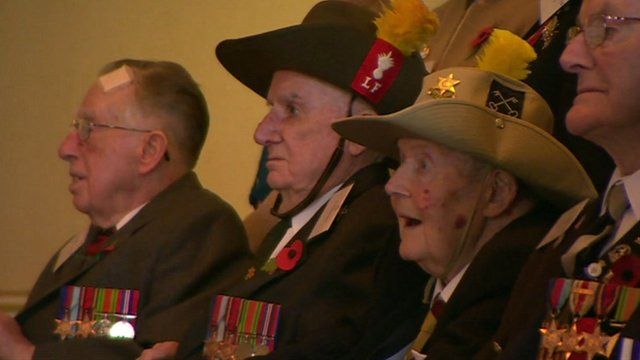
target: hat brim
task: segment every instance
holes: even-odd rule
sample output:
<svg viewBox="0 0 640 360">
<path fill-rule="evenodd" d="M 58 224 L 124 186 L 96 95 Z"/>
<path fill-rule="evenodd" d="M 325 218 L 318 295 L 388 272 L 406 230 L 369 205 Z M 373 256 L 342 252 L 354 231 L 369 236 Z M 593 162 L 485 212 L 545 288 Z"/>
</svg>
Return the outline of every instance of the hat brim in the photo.
<svg viewBox="0 0 640 360">
<path fill-rule="evenodd" d="M 443 99 L 418 104 L 391 115 L 371 117 L 354 117 L 333 124 L 334 129 L 345 138 L 392 157 L 398 159 L 397 141 L 402 138 L 414 138 L 430 140 L 481 159 L 508 171 L 532 188 L 537 195 L 562 208 L 566 208 L 583 199 L 597 197 L 596 192 L 588 176 L 576 158 L 559 142 L 545 131 L 517 118 L 513 118 L 463 100 Z"/>
</svg>

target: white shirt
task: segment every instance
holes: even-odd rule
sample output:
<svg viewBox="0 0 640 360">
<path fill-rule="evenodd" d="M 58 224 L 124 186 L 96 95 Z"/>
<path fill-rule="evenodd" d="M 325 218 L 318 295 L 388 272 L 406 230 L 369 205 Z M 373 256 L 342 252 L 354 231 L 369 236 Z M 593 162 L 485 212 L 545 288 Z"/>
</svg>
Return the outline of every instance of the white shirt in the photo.
<svg viewBox="0 0 640 360">
<path fill-rule="evenodd" d="M 331 198 L 340 188 L 343 184 L 340 184 L 333 188 L 312 203 L 299 213 L 292 217 L 291 222 L 291 226 L 283 236 L 281 240 L 270 255 L 270 258 L 275 258 L 291 239 L 316 213 L 322 206 L 328 202 Z"/>
</svg>

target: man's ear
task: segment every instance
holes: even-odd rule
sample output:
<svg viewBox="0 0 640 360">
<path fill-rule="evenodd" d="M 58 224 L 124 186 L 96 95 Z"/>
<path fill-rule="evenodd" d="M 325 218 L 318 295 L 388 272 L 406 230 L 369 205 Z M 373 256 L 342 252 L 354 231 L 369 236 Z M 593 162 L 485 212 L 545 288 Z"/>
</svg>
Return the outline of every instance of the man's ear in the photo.
<svg viewBox="0 0 640 360">
<path fill-rule="evenodd" d="M 345 151 L 351 155 L 351 156 L 356 157 L 360 155 L 365 152 L 366 149 L 367 148 L 359 144 L 352 142 L 348 140 L 345 140 Z"/>
<path fill-rule="evenodd" d="M 508 211 L 517 196 L 518 188 L 518 183 L 516 178 L 508 172 L 498 169 L 494 169 L 489 175 L 490 179 L 489 184 L 486 189 L 487 193 L 487 201 L 482 212 L 487 218 L 497 217 Z"/>
<path fill-rule="evenodd" d="M 139 168 L 141 173 L 145 174 L 150 172 L 158 166 L 163 161 L 165 161 L 165 155 L 168 149 L 168 140 L 165 134 L 161 131 L 153 131 L 145 135 L 145 141 L 142 148 L 140 159 L 140 164 Z"/>
<path fill-rule="evenodd" d="M 359 97 L 358 96 L 352 106 L 353 116 L 376 116 L 377 114 L 370 104 L 369 104 Z M 345 143 L 345 150 L 352 156 L 356 157 L 360 155 L 366 151 L 366 147 L 356 143 L 346 140 Z"/>
</svg>

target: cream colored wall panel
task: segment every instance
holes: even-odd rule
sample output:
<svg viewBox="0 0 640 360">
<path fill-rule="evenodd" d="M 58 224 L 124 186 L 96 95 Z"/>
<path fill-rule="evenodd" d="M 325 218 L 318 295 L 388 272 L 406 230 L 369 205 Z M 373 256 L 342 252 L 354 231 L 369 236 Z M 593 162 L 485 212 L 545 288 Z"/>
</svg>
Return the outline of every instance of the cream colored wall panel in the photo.
<svg viewBox="0 0 640 360">
<path fill-rule="evenodd" d="M 231 203 L 243 217 L 249 212 L 248 194 L 255 172 L 259 149 L 252 139 L 253 129 L 265 111 L 264 101 L 237 82 L 219 65 L 214 55 L 215 44 L 226 38 L 243 36 L 298 23 L 316 0 L 227 0 L 192 1 L 164 0 L 106 0 L 102 1 L 78 0 L 0 0 L 0 202 L 0 264 L 0 291 L 20 294 L 28 290 L 46 261 L 67 238 L 85 224 L 85 218 L 74 211 L 67 190 L 68 180 L 66 164 L 57 158 L 57 146 L 65 135 L 76 108 L 103 63 L 124 57 L 173 60 L 183 64 L 201 85 L 209 104 L 212 121 L 209 136 L 197 169 L 203 183 Z"/>
</svg>

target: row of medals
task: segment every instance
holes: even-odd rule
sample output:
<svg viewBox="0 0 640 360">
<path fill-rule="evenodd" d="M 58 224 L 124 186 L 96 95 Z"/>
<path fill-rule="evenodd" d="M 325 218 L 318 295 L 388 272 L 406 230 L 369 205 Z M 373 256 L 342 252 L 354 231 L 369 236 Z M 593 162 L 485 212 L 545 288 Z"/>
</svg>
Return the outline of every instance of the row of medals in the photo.
<svg viewBox="0 0 640 360">
<path fill-rule="evenodd" d="M 210 340 L 205 341 L 204 351 L 203 354 L 209 359 L 224 359 L 233 358 L 242 359 L 269 354 L 270 350 L 267 344 L 267 338 L 263 336 L 259 336 L 254 334 L 243 334 L 237 335 L 237 339 L 234 335 L 228 335 L 226 340 L 220 341 L 216 340 L 218 334 L 214 333 Z"/>
<path fill-rule="evenodd" d="M 596 355 L 610 356 L 619 336 L 619 333 L 611 336 L 602 331 L 603 325 L 610 327 L 621 327 L 621 325 L 608 321 L 598 320 L 593 333 L 585 332 L 578 332 L 577 327 L 577 317 L 570 326 L 558 328 L 558 324 L 556 319 L 551 319 L 547 326 L 540 329 L 542 337 L 541 342 L 541 348 L 539 354 L 539 359 L 567 359 L 573 352 L 581 352 L 586 353 L 588 359 L 592 359 Z"/>
<path fill-rule="evenodd" d="M 99 313 L 97 317 L 103 317 L 98 320 L 62 320 L 56 319 L 56 329 L 53 331 L 63 340 L 69 338 L 80 337 L 84 338 L 93 337 L 126 338 L 132 338 L 136 335 L 134 328 L 129 321 L 136 318 L 136 315 L 109 314 Z M 109 316 L 121 319 L 116 322 L 109 321 Z"/>
</svg>

